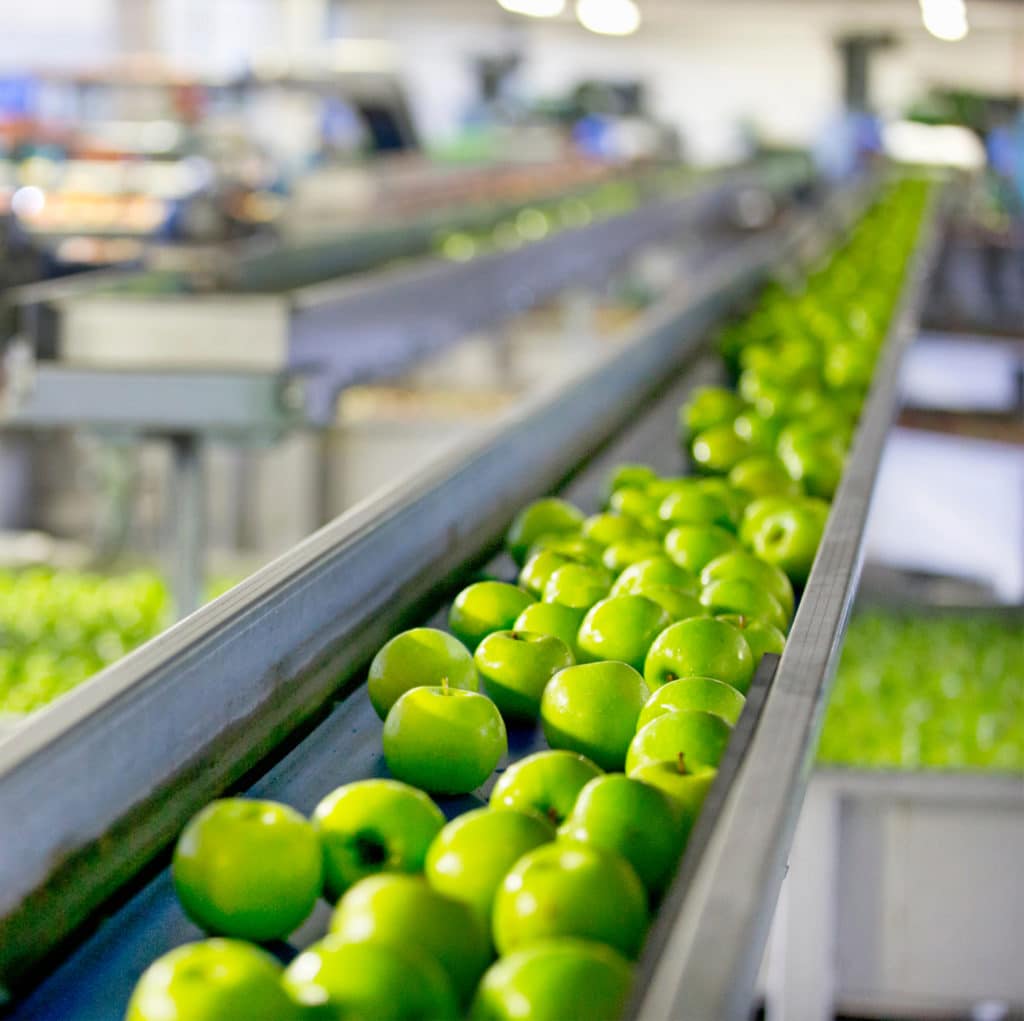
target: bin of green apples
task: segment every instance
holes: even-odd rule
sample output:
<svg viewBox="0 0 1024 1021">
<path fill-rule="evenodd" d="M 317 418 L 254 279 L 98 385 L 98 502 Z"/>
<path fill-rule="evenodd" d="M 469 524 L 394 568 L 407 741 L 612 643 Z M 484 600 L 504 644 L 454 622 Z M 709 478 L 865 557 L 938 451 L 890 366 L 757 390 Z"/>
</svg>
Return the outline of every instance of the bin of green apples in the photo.
<svg viewBox="0 0 1024 1021">
<path fill-rule="evenodd" d="M 818 754 L 822 764 L 871 769 L 951 769 L 1024 772 L 1024 647 L 1021 618 L 979 611 L 921 614 L 876 610 L 859 613 L 850 624 Z"/>
<path fill-rule="evenodd" d="M 541 499 L 519 512 L 506 538 L 518 575 L 474 583 L 458 594 L 450 609 L 447 632 L 421 627 L 395 636 L 381 648 L 368 669 L 367 695 L 382 723 L 383 758 L 391 778 L 362 780 L 328 792 L 308 820 L 284 805 L 237 798 L 212 803 L 187 825 L 174 854 L 173 876 L 184 911 L 213 939 L 173 951 L 153 964 L 140 979 L 129 1007 L 128 1021 L 232 1016 L 417 1018 L 534 1019 L 621 1017 L 648 925 L 672 879 L 714 778 L 761 655 L 781 652 L 794 610 L 794 588 L 807 578 L 829 507 L 775 462 L 722 477 L 660 477 L 647 465 L 622 465 L 609 480 L 604 508 L 589 517 L 561 499 Z M 539 726 L 548 747 L 505 768 L 482 806 L 447 822 L 435 799 L 485 790 L 508 751 L 508 729 Z M 336 904 L 328 934 L 283 969 L 250 944 L 286 938 L 307 918 L 321 895 Z M 730 416 L 742 406 L 722 400 Z"/>
</svg>

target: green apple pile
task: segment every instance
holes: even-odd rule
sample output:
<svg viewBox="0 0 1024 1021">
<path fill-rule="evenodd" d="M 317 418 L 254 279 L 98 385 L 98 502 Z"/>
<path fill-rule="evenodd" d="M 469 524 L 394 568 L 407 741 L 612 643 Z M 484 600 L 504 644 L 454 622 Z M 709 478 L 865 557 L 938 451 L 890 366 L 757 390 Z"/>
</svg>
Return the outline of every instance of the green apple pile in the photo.
<svg viewBox="0 0 1024 1021">
<path fill-rule="evenodd" d="M 248 944 L 288 938 L 324 896 L 335 905 L 327 936 L 301 953 L 279 976 L 291 1013 L 274 1001 L 278 1017 L 551 1021 L 615 1019 L 624 1008 L 651 918 L 671 883 L 763 656 L 782 652 L 795 609 L 794 588 L 805 580 L 828 514 L 828 472 L 840 465 L 866 381 L 829 383 L 820 373 L 828 346 L 851 337 L 877 351 L 924 196 L 903 184 L 887 194 L 835 260 L 811 279 L 816 297 L 788 298 L 801 309 L 787 326 L 773 292 L 733 338 L 739 361 L 748 347 L 770 351 L 787 336 L 816 351 L 816 376 L 799 376 L 801 399 L 783 409 L 753 401 L 758 384 L 746 383 L 743 397 L 726 390 L 703 391 L 681 412 L 687 441 L 702 475 L 663 477 L 644 464 L 620 465 L 607 480 L 603 506 L 592 515 L 559 498 L 540 499 L 519 511 L 505 539 L 514 570 L 467 585 L 451 603 L 446 631 L 422 626 L 396 635 L 379 650 L 368 670 L 367 695 L 382 724 L 383 758 L 391 777 L 356 782 L 327 793 L 308 820 L 287 806 L 244 799 L 217 800 L 189 822 L 177 845 L 172 873 L 184 911 L 213 938 L 160 959 L 143 975 L 132 998 L 128 1021 L 221 1017 L 247 1010 L 274 963 Z M 510 737 L 538 729 L 549 747 L 506 766 Z M 792 393 L 798 376 L 773 377 L 751 356 L 758 380 Z M 474 807 L 448 822 L 440 806 L 457 812 L 475 792 Z M 228 963 L 207 967 L 202 955 L 218 955 Z"/>
<path fill-rule="evenodd" d="M 169 597 L 162 579 L 154 573 L 141 571 L 114 577 L 85 572 L 33 568 L 0 571 L 0 713 L 22 714 L 42 707 L 160 632 L 169 622 Z"/>
<path fill-rule="evenodd" d="M 849 628 L 819 750 L 820 763 L 876 769 L 959 769 L 1024 772 L 1024 650 L 1020 619 L 978 612 L 916 616 L 875 610 L 858 613 Z"/>
</svg>

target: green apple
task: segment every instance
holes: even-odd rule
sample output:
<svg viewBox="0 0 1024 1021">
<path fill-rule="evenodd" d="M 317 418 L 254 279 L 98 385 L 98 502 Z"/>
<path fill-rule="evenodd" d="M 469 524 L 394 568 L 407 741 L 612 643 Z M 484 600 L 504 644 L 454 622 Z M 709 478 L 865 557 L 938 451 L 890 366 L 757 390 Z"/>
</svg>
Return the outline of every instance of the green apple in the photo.
<svg viewBox="0 0 1024 1021">
<path fill-rule="evenodd" d="M 578 533 L 584 520 L 584 514 L 576 507 L 564 500 L 553 498 L 548 498 L 533 502 L 523 509 L 513 520 L 506 537 L 506 542 L 509 552 L 521 567 L 529 550 L 536 540 L 545 535 Z"/>
<path fill-rule="evenodd" d="M 657 473 L 649 466 L 640 464 L 623 464 L 616 467 L 610 474 L 605 484 L 606 506 L 610 501 L 612 496 L 617 490 L 625 488 L 643 489 L 652 482 L 656 481 L 658 477 Z"/>
<path fill-rule="evenodd" d="M 803 506 L 805 500 L 776 495 L 771 495 L 754 499 L 747 507 L 741 520 L 738 532 L 741 543 L 748 548 L 753 545 L 753 537 L 760 527 L 763 521 L 780 510 L 788 510 Z"/>
<path fill-rule="evenodd" d="M 731 421 L 704 429 L 693 438 L 690 449 L 691 457 L 700 470 L 715 474 L 726 474 L 738 463 L 756 451 L 750 442 L 739 436 L 734 429 Z"/>
<path fill-rule="evenodd" d="M 488 634 L 512 628 L 516 619 L 536 599 L 523 589 L 507 583 L 496 581 L 481 581 L 468 586 L 457 595 L 449 614 L 449 628 L 471 650 L 475 650 L 477 646 Z"/>
<path fill-rule="evenodd" d="M 657 716 L 638 730 L 629 748 L 626 761 L 626 772 L 632 774 L 637 768 L 654 762 L 665 761 L 684 764 L 687 771 L 696 772 L 706 768 L 717 768 L 727 746 L 732 730 L 731 725 L 718 714 L 698 710 L 678 709 Z"/>
<path fill-rule="evenodd" d="M 849 341 L 831 346 L 827 352 L 824 368 L 824 378 L 830 388 L 854 387 L 863 391 L 867 389 L 873 377 L 876 359 L 876 352 L 872 346 L 859 341 Z"/>
<path fill-rule="evenodd" d="M 669 682 L 686 676 L 706 676 L 720 680 L 745 693 L 753 677 L 754 665 L 750 649 L 739 630 L 728 623 L 708 618 L 691 618 L 673 624 L 659 635 L 649 651 L 644 669 L 644 676 L 651 689 L 656 689 Z"/>
<path fill-rule="evenodd" d="M 623 515 L 606 512 L 588 517 L 583 524 L 581 534 L 605 547 L 622 540 L 649 538 L 648 533 L 636 519 Z"/>
<path fill-rule="evenodd" d="M 277 961 L 263 950 L 244 942 L 224 939 L 212 939 L 177 947 L 156 960 L 145 971 L 136 985 L 128 1005 L 125 1021 L 221 1021 L 244 1018 L 248 1021 L 299 1021 L 304 1016 L 299 1006 L 287 994 L 281 983 L 281 968 Z"/>
<path fill-rule="evenodd" d="M 615 491 L 610 498 L 609 507 L 614 513 L 635 519 L 646 528 L 650 522 L 657 520 L 657 513 L 660 497 L 649 492 L 646 486 L 642 487 L 626 486 Z"/>
<path fill-rule="evenodd" d="M 789 427 L 780 437 L 777 453 L 788 473 L 803 485 L 810 495 L 827 499 L 831 499 L 842 477 L 845 461 L 845 445 L 832 436 L 819 436 L 809 432 L 791 433 L 793 427 Z"/>
<path fill-rule="evenodd" d="M 589 782 L 581 792 L 571 814 L 559 829 L 559 838 L 599 847 L 619 854 L 631 864 L 654 901 L 662 894 L 673 876 L 683 847 L 677 812 L 667 796 L 654 787 L 617 773 L 599 777 Z"/>
<path fill-rule="evenodd" d="M 634 594 L 641 595 L 657 603 L 666 611 L 673 622 L 697 616 L 706 616 L 707 612 L 700 602 L 698 596 L 685 589 L 669 585 L 644 583 Z"/>
<path fill-rule="evenodd" d="M 743 578 L 725 578 L 712 581 L 701 593 L 700 601 L 713 615 L 736 614 L 760 618 L 783 631 L 788 630 L 788 616 L 776 598 L 768 591 L 757 583 Z"/>
<path fill-rule="evenodd" d="M 455 900 L 433 889 L 423 877 L 392 874 L 371 877 L 362 880 L 345 893 L 334 912 L 330 924 L 330 932 L 349 942 L 370 942 L 410 948 L 435 960 L 445 970 L 461 1003 L 468 1003 L 476 984 L 490 962 L 491 950 L 486 931 L 475 912 L 462 901 Z"/>
<path fill-rule="evenodd" d="M 450 979 L 440 963 L 423 951 L 396 943 L 354 942 L 335 935 L 329 935 L 298 955 L 285 970 L 283 985 L 294 1000 L 308 1010 L 310 1018 L 371 1018 L 375 1021 L 408 1021 L 419 1018 L 454 1021 L 460 1016 L 456 995 Z"/>
<path fill-rule="evenodd" d="M 472 691 L 478 691 L 478 679 L 471 654 L 459 640 L 440 630 L 429 628 L 416 628 L 397 635 L 385 644 L 376 655 L 369 668 L 367 690 L 373 708 L 382 721 L 400 696 L 412 688 L 427 685 L 439 685 L 444 678 L 451 687 Z"/>
<path fill-rule="evenodd" d="M 627 539 L 616 542 L 606 548 L 602 557 L 602 564 L 614 574 L 618 575 L 633 564 L 663 555 L 663 548 L 659 540 L 653 537 L 641 539 Z"/>
<path fill-rule="evenodd" d="M 743 400 L 731 390 L 724 387 L 714 386 L 705 386 L 695 390 L 680 410 L 679 422 L 681 435 L 686 439 L 718 425 L 730 422 L 746 408 Z"/>
<path fill-rule="evenodd" d="M 568 816 L 580 791 L 593 778 L 602 775 L 602 771 L 595 763 L 578 753 L 562 750 L 553 750 L 534 753 L 515 763 L 499 778 L 492 791 L 490 803 L 493 807 L 503 807 L 523 812 L 535 812 L 557 826 Z"/>
<path fill-rule="evenodd" d="M 716 581 L 733 578 L 742 578 L 757 584 L 774 596 L 789 618 L 793 615 L 795 601 L 792 585 L 785 573 L 778 568 L 743 550 L 737 550 L 725 554 L 706 565 L 700 574 L 700 584 L 706 587 Z"/>
<path fill-rule="evenodd" d="M 626 663 L 638 670 L 642 670 L 648 650 L 658 634 L 672 623 L 671 617 L 659 604 L 641 595 L 623 595 L 609 597 L 596 604 L 589 610 L 580 627 L 577 642 L 583 661 L 617 660 Z"/>
<path fill-rule="evenodd" d="M 545 551 L 559 554 L 574 562 L 600 564 L 604 549 L 599 543 L 580 534 L 563 534 L 550 534 L 539 537 L 529 550 L 529 556 Z"/>
<path fill-rule="evenodd" d="M 510 719 L 535 719 L 539 716 L 541 698 L 545 685 L 555 673 L 575 663 L 575 658 L 569 647 L 560 638 L 537 632 L 512 630 L 492 633 L 478 645 L 474 659 L 485 690 L 503 715 Z"/>
<path fill-rule="evenodd" d="M 490 699 L 480 694 L 442 686 L 411 689 L 397 701 L 386 718 L 383 730 L 383 747 L 385 762 L 394 777 L 424 790 L 442 794 L 468 793 L 483 784 L 507 751 L 506 729 L 498 709 Z"/>
<path fill-rule="evenodd" d="M 693 574 L 698 574 L 708 562 L 725 553 L 739 548 L 739 542 L 733 533 L 717 525 L 684 525 L 673 528 L 664 539 L 664 550 L 675 563 Z"/>
<path fill-rule="evenodd" d="M 525 853 L 555 839 L 556 831 L 550 822 L 540 816 L 511 809 L 491 807 L 470 811 L 450 822 L 435 839 L 430 848 L 426 862 L 426 878 L 433 887 L 453 899 L 463 901 L 476 911 L 483 925 L 488 928 L 495 894 L 506 874 Z"/>
<path fill-rule="evenodd" d="M 773 455 L 760 454 L 746 458 L 735 465 L 729 474 L 729 480 L 732 485 L 754 497 L 774 495 L 794 497 L 803 495 L 803 487 L 800 482 L 792 478 L 780 460 Z"/>
<path fill-rule="evenodd" d="M 588 609 L 608 594 L 613 580 L 609 571 L 602 567 L 580 564 L 567 564 L 553 572 L 544 590 L 544 601 L 564 605 L 574 609 Z"/>
<path fill-rule="evenodd" d="M 756 524 L 751 525 L 749 545 L 757 556 L 781 569 L 794 584 L 803 584 L 808 577 L 824 532 L 825 520 L 819 512 L 804 501 L 764 511 L 755 518 Z"/>
<path fill-rule="evenodd" d="M 566 564 L 587 562 L 549 549 L 543 549 L 530 555 L 518 576 L 518 585 L 538 598 L 542 595 L 544 588 L 553 572 Z"/>
<path fill-rule="evenodd" d="M 398 781 L 386 779 L 370 779 L 351 783 L 338 788 L 321 800 L 313 814 L 312 821 L 323 849 L 326 890 L 334 900 L 358 880 L 380 872 L 400 872 L 415 873 L 422 870 L 430 843 L 445 824 L 445 817 L 436 804 L 423 792 Z"/>
<path fill-rule="evenodd" d="M 501 956 L 544 939 L 574 937 L 606 944 L 630 957 L 636 956 L 643 941 L 647 924 L 647 900 L 644 888 L 632 867 L 620 855 L 593 846 L 557 841 L 533 850 L 520 859 L 504 879 L 495 898 L 492 927 L 495 946 Z"/>
<path fill-rule="evenodd" d="M 605 770 L 621 770 L 641 710 L 650 694 L 642 676 L 632 667 L 622 662 L 600 662 L 569 667 L 554 676 L 544 691 L 541 707 L 541 722 L 546 739 L 552 748 L 570 750 L 585 755 Z"/>
<path fill-rule="evenodd" d="M 735 614 L 724 614 L 717 617 L 722 620 L 735 626 L 742 634 L 751 650 L 756 670 L 764 654 L 771 653 L 782 656 L 786 639 L 783 632 L 761 619 Z"/>
<path fill-rule="evenodd" d="M 697 478 L 694 483 L 695 488 L 699 492 L 716 496 L 725 503 L 729 510 L 730 518 L 729 528 L 734 531 L 750 499 L 749 494 L 731 484 L 725 476 L 707 476 Z"/>
<path fill-rule="evenodd" d="M 610 594 L 614 596 L 638 593 L 650 585 L 667 585 L 690 592 L 696 596 L 700 591 L 695 575 L 680 566 L 663 554 L 659 554 L 650 558 L 632 563 L 621 572 L 612 587 Z"/>
<path fill-rule="evenodd" d="M 692 487 L 676 491 L 665 497 L 658 509 L 658 517 L 670 527 L 680 525 L 718 525 L 724 528 L 733 529 L 735 525 L 733 511 L 728 502 L 719 494 Z"/>
<path fill-rule="evenodd" d="M 624 957 L 608 946 L 583 940 L 563 938 L 538 941 L 512 953 L 492 965 L 482 979 L 470 1012 L 470 1021 L 563 1021 L 571 1017 L 593 1021 L 618 1021 L 624 1015 L 632 984 L 632 969 Z"/>
<path fill-rule="evenodd" d="M 637 729 L 641 729 L 653 719 L 665 713 L 682 709 L 694 709 L 717 714 L 733 726 L 737 722 L 745 704 L 745 697 L 734 687 L 714 678 L 698 676 L 689 676 L 661 685 L 651 696 L 638 718 Z"/>
<path fill-rule="evenodd" d="M 689 772 L 684 761 L 677 759 L 651 762 L 636 768 L 630 773 L 631 777 L 658 788 L 671 799 L 677 811 L 684 845 L 687 841 L 709 791 L 718 773 L 713 769 L 704 769 L 696 773 Z"/>
<path fill-rule="evenodd" d="M 741 439 L 749 443 L 754 450 L 769 452 L 774 450 L 781 426 L 778 420 L 761 415 L 755 408 L 751 408 L 736 417 L 733 421 L 733 429 Z M 753 457 L 759 456 L 754 453 Z"/>
<path fill-rule="evenodd" d="M 579 628 L 586 613 L 586 608 L 574 609 L 559 603 L 550 603 L 540 602 L 527 607 L 516 620 L 512 630 L 551 635 L 562 640 L 568 647 L 578 662 L 579 656 L 576 641 Z"/>
<path fill-rule="evenodd" d="M 212 802 L 191 819 L 179 838 L 173 855 L 172 872 L 176 893 L 187 915 L 206 932 L 260 942 L 286 937 L 308 917 L 320 895 L 324 878 L 321 844 L 313 825 L 290 807 L 270 801 L 232 798 Z"/>
</svg>

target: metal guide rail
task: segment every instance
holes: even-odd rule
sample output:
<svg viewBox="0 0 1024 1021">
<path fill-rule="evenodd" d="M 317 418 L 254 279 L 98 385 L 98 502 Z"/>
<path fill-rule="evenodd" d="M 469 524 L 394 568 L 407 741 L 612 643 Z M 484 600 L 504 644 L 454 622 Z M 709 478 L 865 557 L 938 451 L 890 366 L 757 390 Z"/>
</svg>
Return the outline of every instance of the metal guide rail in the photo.
<svg viewBox="0 0 1024 1021">
<path fill-rule="evenodd" d="M 682 1021 L 745 1018 L 785 869 L 789 849 L 813 762 L 825 709 L 862 566 L 865 529 L 884 441 L 899 408 L 899 363 L 916 334 L 929 275 L 940 241 L 937 200 L 933 199 L 875 375 L 840 486 L 768 698 L 743 765 L 727 796 L 700 864 L 694 871 L 688 896 L 675 918 L 665 923 L 672 928 L 636 1011 L 644 1019 L 678 1018 Z"/>
<path fill-rule="evenodd" d="M 621 460 L 644 460 L 664 472 L 678 471 L 682 461 L 675 435 L 676 410 L 695 380 L 683 377 L 650 406 L 651 395 L 699 354 L 710 327 L 749 295 L 770 270 L 799 251 L 805 258 L 818 256 L 867 201 L 866 188 L 773 233 L 752 239 L 710 266 L 682 298 L 669 299 L 652 309 L 629 342 L 585 374 L 506 417 L 474 449 L 354 509 L 239 586 L 43 712 L 0 746 L 0 818 L 19 820 L 0 844 L 0 974 L 11 989 L 38 978 L 65 940 L 126 883 L 137 891 L 41 985 L 15 1007 L 14 1017 L 71 1019 L 106 1016 L 124 1002 L 139 971 L 163 949 L 197 935 L 176 906 L 166 870 L 139 889 L 138 874 L 171 841 L 192 812 L 239 780 L 299 728 L 323 717 L 323 705 L 349 692 L 372 654 L 395 631 L 425 618 L 483 552 L 493 548 L 517 507 L 575 475 L 565 493 L 584 506 L 594 506 L 607 467 Z M 380 772 L 379 722 L 359 695 L 344 700 L 253 789 L 308 810 L 337 783 Z M 510 737 L 513 758 L 533 749 L 536 733 Z M 618 436 L 595 462 L 593 453 Z"/>
</svg>

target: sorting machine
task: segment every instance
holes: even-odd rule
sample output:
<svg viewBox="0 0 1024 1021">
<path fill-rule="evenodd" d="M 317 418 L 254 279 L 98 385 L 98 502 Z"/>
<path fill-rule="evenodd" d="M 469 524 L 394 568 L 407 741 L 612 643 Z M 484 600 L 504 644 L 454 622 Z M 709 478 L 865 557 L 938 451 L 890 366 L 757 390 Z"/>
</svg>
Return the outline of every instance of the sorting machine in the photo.
<svg viewBox="0 0 1024 1021">
<path fill-rule="evenodd" d="M 499 551 L 502 534 L 519 506 L 542 494 L 561 493 L 589 511 L 597 509 L 607 469 L 622 461 L 643 461 L 668 474 L 684 467 L 675 427 L 677 409 L 692 388 L 722 372 L 708 345 L 717 323 L 737 312 L 771 274 L 797 273 L 830 250 L 869 200 L 877 183 L 868 181 L 745 239 L 708 263 L 697 279 L 651 306 L 628 338 L 582 374 L 517 406 L 475 443 L 335 520 L 288 553 L 28 722 L 0 744 L 0 973 L 14 1019 L 118 1018 L 140 972 L 160 953 L 199 934 L 176 905 L 167 865 L 169 847 L 191 814 L 224 791 L 248 791 L 308 810 L 341 783 L 381 774 L 380 725 L 363 691 L 366 664 L 385 640 L 404 627 L 442 621 L 453 592 L 479 572 L 510 578 L 514 566 Z M 930 210 L 824 536 L 782 657 L 765 657 L 670 894 L 662 906 L 640 962 L 631 1018 L 747 1018 L 861 565 L 864 530 L 882 447 L 898 406 L 897 368 L 915 329 L 936 238 L 937 208 Z M 520 308 L 527 295 L 496 294 L 508 256 L 476 268 L 476 286 L 445 288 L 443 321 L 461 330 L 477 320 L 481 300 Z M 536 299 L 562 259 L 582 263 L 600 243 L 619 244 L 621 233 L 597 225 L 580 252 L 560 237 L 516 263 Z M 390 305 L 431 320 L 421 305 L 457 268 L 433 266 L 399 274 Z M 279 953 L 284 958 L 324 930 L 323 906 Z M 536 731 L 510 731 L 511 760 L 538 747 Z M 383 291 L 347 295 L 355 306 L 381 306 Z M 476 795 L 443 803 L 452 815 L 479 801 Z M 656 226 L 635 220 L 638 239 Z"/>
</svg>

